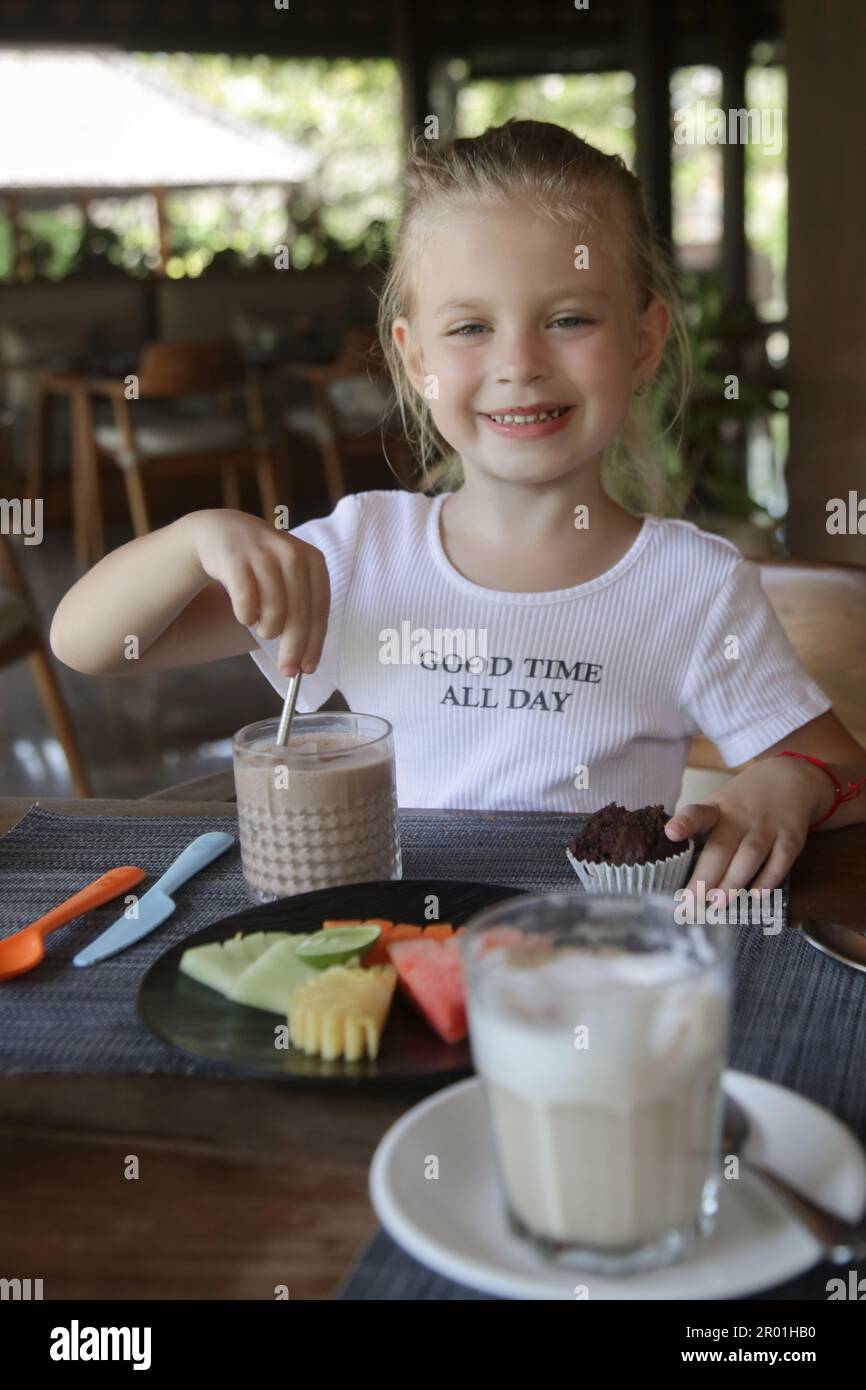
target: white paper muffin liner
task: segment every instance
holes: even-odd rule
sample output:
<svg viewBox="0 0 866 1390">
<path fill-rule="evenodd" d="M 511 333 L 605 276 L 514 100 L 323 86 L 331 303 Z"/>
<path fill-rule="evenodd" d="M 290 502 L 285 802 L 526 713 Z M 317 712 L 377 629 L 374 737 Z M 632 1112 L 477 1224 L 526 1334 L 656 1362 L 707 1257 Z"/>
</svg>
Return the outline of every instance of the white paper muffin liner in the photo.
<svg viewBox="0 0 866 1390">
<path fill-rule="evenodd" d="M 695 842 L 690 838 L 685 849 L 676 855 L 650 863 L 626 864 L 617 865 L 576 859 L 567 847 L 565 854 L 586 891 L 591 893 L 634 894 L 655 892 L 672 894 L 685 885 Z"/>
</svg>

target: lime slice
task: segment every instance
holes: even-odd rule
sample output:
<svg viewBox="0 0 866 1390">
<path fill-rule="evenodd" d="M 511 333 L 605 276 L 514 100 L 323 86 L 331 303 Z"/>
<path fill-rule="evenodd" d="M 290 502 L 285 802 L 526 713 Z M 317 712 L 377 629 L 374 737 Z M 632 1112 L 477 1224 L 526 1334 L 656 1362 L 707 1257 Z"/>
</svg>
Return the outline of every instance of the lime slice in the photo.
<svg viewBox="0 0 866 1390">
<path fill-rule="evenodd" d="M 306 963 L 320 969 L 333 965 L 344 963 L 353 955 L 362 955 L 374 945 L 382 932 L 379 926 L 372 925 L 358 927 L 325 929 L 308 937 L 296 950 L 297 957 Z"/>
</svg>

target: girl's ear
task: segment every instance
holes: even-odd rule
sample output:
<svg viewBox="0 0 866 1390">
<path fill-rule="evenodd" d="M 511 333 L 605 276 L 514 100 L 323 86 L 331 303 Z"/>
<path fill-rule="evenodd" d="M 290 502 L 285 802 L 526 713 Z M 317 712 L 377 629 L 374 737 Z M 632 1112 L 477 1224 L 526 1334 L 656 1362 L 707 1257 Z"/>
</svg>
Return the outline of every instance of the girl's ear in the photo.
<svg viewBox="0 0 866 1390">
<path fill-rule="evenodd" d="M 635 383 L 648 383 L 654 375 L 663 354 L 671 323 L 671 316 L 667 307 L 655 294 L 646 309 L 639 315 L 637 322 L 637 347 L 634 362 Z"/>
<path fill-rule="evenodd" d="M 392 326 L 392 334 L 393 340 L 401 355 L 406 373 L 409 379 L 419 393 L 423 391 L 424 381 L 423 360 L 420 348 L 415 344 L 409 321 L 405 316 L 400 316 L 394 319 Z"/>
</svg>

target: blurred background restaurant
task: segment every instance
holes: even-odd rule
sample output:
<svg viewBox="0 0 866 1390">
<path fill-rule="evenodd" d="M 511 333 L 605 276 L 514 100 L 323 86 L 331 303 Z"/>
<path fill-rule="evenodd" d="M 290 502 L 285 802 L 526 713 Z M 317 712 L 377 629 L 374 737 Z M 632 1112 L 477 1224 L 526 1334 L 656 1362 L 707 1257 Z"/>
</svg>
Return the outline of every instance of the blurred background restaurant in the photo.
<svg viewBox="0 0 866 1390">
<path fill-rule="evenodd" d="M 413 457 L 385 417 L 391 390 L 372 348 L 376 298 L 401 203 L 401 167 L 406 134 L 436 115 L 440 137 L 475 134 L 512 116 L 556 121 L 624 160 L 641 176 L 655 225 L 669 244 L 686 301 L 696 380 L 682 438 L 664 437 L 660 462 L 686 498 L 684 517 L 731 540 L 761 567 L 765 587 L 799 653 L 855 736 L 866 742 L 866 514 L 858 531 L 857 501 L 866 495 L 866 286 L 862 268 L 866 205 L 860 137 L 866 70 L 866 7 L 858 0 L 728 0 L 593 0 L 592 5 L 329 0 L 281 6 L 270 0 L 0 0 L 0 791 L 9 795 L 142 797 L 229 766 L 231 731 L 277 711 L 277 697 L 248 658 L 128 678 L 89 678 L 59 665 L 46 644 L 52 614 L 63 592 L 106 551 L 194 509 L 228 505 L 271 517 L 276 501 L 289 505 L 292 526 L 330 511 L 345 491 L 417 486 Z M 687 118 L 718 109 L 764 115 L 760 137 L 722 143 L 677 136 Z M 712 746 L 696 739 L 690 767 L 723 769 Z M 43 535 L 27 537 L 27 506 L 42 499 Z M 848 526 L 828 528 L 828 499 L 845 499 Z"/>
</svg>

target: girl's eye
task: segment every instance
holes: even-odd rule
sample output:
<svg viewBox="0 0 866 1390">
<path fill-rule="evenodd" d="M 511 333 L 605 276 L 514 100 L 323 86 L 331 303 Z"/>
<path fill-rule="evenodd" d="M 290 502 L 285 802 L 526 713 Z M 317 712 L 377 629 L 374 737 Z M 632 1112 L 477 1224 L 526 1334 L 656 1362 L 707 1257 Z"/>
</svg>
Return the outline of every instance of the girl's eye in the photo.
<svg viewBox="0 0 866 1390">
<path fill-rule="evenodd" d="M 570 327 L 590 325 L 596 321 L 585 317 L 576 315 L 564 315 L 555 320 L 553 326 L 564 324 Z M 484 325 L 477 323 L 470 323 L 449 331 L 445 336 L 478 336 L 472 331 L 476 329 L 484 330 Z"/>
</svg>

